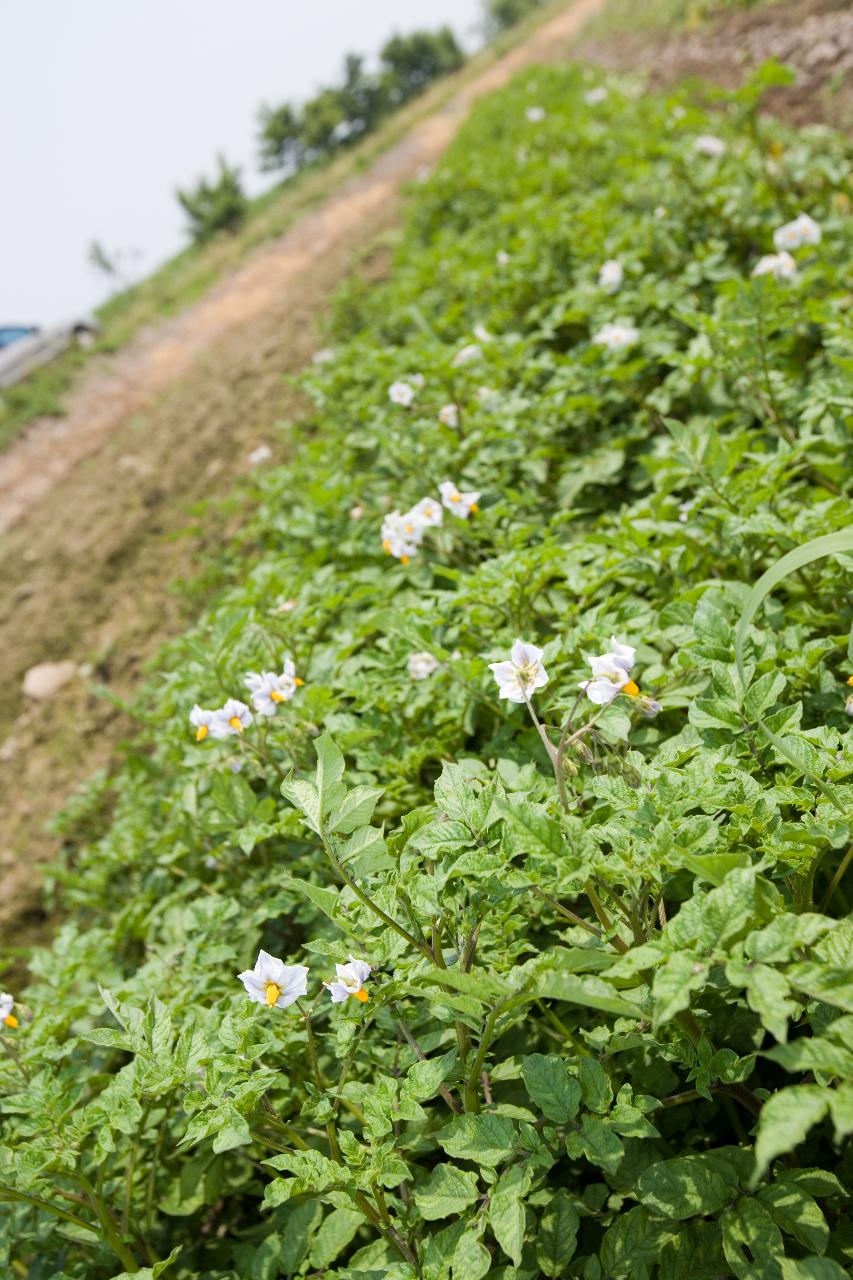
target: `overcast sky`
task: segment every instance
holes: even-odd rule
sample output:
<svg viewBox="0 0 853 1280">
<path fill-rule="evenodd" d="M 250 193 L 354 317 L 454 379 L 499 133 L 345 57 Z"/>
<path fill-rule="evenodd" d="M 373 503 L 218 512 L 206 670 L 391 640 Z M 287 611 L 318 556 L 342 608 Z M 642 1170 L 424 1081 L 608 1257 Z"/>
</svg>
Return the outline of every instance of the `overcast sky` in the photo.
<svg viewBox="0 0 853 1280">
<path fill-rule="evenodd" d="M 89 308 L 105 295 L 105 283 L 86 262 L 88 245 L 96 237 L 109 249 L 142 249 L 138 272 L 143 275 L 186 243 L 174 188 L 213 170 L 217 151 L 243 166 L 246 189 L 255 193 L 271 180 L 257 174 L 255 141 L 258 104 L 303 99 L 337 77 L 345 51 L 375 54 L 390 33 L 450 23 L 468 45 L 475 41 L 482 0 L 206 0 L 0 0 L 0 109 L 2 193 L 0 200 L 0 324 L 59 322 Z"/>
</svg>

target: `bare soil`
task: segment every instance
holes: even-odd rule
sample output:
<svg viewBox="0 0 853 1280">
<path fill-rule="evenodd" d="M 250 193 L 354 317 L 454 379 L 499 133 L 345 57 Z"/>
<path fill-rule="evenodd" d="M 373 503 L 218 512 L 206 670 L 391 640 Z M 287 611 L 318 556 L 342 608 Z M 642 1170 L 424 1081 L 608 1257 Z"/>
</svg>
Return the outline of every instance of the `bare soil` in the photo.
<svg viewBox="0 0 853 1280">
<path fill-rule="evenodd" d="M 331 297 L 352 266 L 353 256 L 396 222 L 402 190 L 422 166 L 434 164 L 477 97 L 502 85 L 522 66 L 560 55 L 602 0 L 574 0 L 520 45 L 484 70 L 378 159 L 365 175 L 349 181 L 278 240 L 260 249 L 194 306 L 137 338 L 115 356 L 89 365 L 69 399 L 65 418 L 38 421 L 0 457 L 0 800 L 0 929 L 7 954 L 49 935 L 38 864 L 59 848 L 45 824 L 79 783 L 110 762 L 135 725 L 120 703 L 134 694 L 144 662 L 186 623 L 188 603 L 167 584 L 192 574 L 238 517 L 226 500 L 236 477 L 249 470 L 248 453 L 264 442 L 281 458 L 274 423 L 304 411 L 283 377 L 304 367 L 318 343 L 318 324 Z M 48 701 L 26 700 L 20 688 L 25 671 L 37 662 L 73 659 L 83 671 Z M 381 252 L 368 269 L 382 270 Z"/>
<path fill-rule="evenodd" d="M 796 84 L 771 90 L 764 99 L 765 110 L 798 125 L 822 122 L 847 131 L 853 128 L 853 7 L 850 0 L 788 0 L 782 3 L 722 15 L 712 24 L 689 32 L 661 32 L 641 31 L 582 42 L 573 55 L 596 62 L 613 71 L 643 71 L 651 88 L 666 87 L 687 77 L 698 77 L 727 88 L 737 88 L 751 69 L 772 57 L 792 67 L 797 73 Z"/>
</svg>

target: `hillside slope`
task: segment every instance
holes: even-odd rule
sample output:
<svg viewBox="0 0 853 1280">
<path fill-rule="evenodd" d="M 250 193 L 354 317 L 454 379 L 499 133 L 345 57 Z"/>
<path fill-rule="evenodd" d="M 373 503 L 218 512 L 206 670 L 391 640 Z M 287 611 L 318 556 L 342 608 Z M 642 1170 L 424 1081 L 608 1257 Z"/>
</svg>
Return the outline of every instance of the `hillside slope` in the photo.
<svg viewBox="0 0 853 1280">
<path fill-rule="evenodd" d="M 223 546 L 215 570 L 224 584 L 195 626 L 164 650 L 140 705 L 145 724 L 116 777 L 113 820 L 103 823 L 101 784 L 74 811 L 98 838 L 72 840 L 62 886 L 71 917 L 0 1014 L 2 1118 L 0 1262 L 26 1279 L 256 1280 L 319 1275 L 350 1280 L 843 1280 L 853 1260 L 849 1215 L 853 986 L 849 876 L 853 811 L 849 356 L 850 140 L 826 130 L 798 132 L 757 114 L 758 81 L 710 115 L 685 92 L 647 97 L 588 68 L 533 68 L 478 106 L 412 207 L 387 283 L 352 293 L 340 310 L 334 357 L 303 380 L 315 409 L 289 432 L 287 457 L 264 475 L 239 537 Z"/>
<path fill-rule="evenodd" d="M 396 222 L 402 188 L 444 150 L 475 99 L 503 83 L 517 68 L 561 50 L 598 6 L 598 0 L 577 0 L 554 11 L 527 39 L 473 76 L 466 71 L 455 93 L 438 92 L 439 105 L 384 154 L 276 241 L 261 248 L 189 310 L 142 334 L 104 365 L 91 366 L 69 403 L 66 418 L 38 423 L 0 457 L 0 715 L 0 802 L 5 816 L 0 848 L 0 929 L 27 918 L 31 933 L 39 929 L 42 893 L 32 865 L 59 848 L 44 826 L 75 785 L 109 760 L 115 744 L 132 730 L 132 722 L 115 703 L 133 695 L 143 660 L 178 627 L 188 608 L 167 587 L 174 578 L 194 576 L 201 554 L 220 536 L 222 519 L 239 518 L 228 498 L 254 447 L 265 442 L 280 456 L 285 445 L 274 423 L 299 413 L 304 403 L 281 380 L 301 369 L 322 340 L 318 326 L 330 298 L 358 255 Z M 73 662 L 89 674 L 66 684 L 46 702 L 27 701 L 20 690 L 25 670 L 45 661 Z M 91 696 L 89 681 L 106 688 L 108 699 Z M 212 504 L 203 515 L 191 510 L 200 499 Z M 382 253 L 365 270 L 377 273 Z"/>
</svg>

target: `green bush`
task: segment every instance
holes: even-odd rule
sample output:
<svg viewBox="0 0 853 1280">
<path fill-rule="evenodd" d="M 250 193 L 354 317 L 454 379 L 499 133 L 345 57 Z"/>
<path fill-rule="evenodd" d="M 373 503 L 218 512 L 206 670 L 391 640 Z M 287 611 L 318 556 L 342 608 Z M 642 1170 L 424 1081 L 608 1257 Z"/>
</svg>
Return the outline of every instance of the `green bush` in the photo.
<svg viewBox="0 0 853 1280">
<path fill-rule="evenodd" d="M 211 1280 L 325 1275 L 356 1280 L 575 1277 L 579 1280 L 837 1280 L 853 1262 L 848 1203 L 853 1096 L 850 862 L 853 742 L 845 709 L 851 652 L 849 142 L 825 129 L 796 133 L 756 116 L 754 88 L 710 118 L 683 96 L 638 98 L 611 81 L 603 103 L 582 71 L 537 68 L 479 106 L 413 208 L 391 280 L 340 320 L 334 353 L 305 377 L 317 413 L 288 434 L 292 461 L 261 476 L 243 534 L 222 558 L 220 597 L 194 630 L 165 650 L 139 711 L 146 727 L 119 776 L 92 784 L 93 822 L 115 795 L 112 823 L 57 871 L 71 915 L 0 1028 L 2 1261 L 10 1276 Z M 238 732 L 218 718 L 198 741 L 188 713 L 246 696 L 246 672 L 273 672 L 273 713 Z M 540 647 L 546 675 L 524 706 L 502 700 L 488 664 L 505 661 L 517 636 Z M 751 276 L 778 228 L 805 211 L 821 225 L 822 242 L 796 248 L 794 277 Z M 264 976 L 253 1004 L 237 978 L 262 950 L 308 970 L 305 1000 L 278 1008 L 302 970 Z M 403 513 L 451 479 L 472 495 L 420 534 Z M 607 652 L 612 689 L 607 706 L 589 699 L 589 656 Z M 323 988 L 351 955 L 373 968 L 355 975 L 337 1004 Z M 637 336 L 618 352 L 593 339 L 614 322 Z M 618 293 L 598 284 L 605 259 L 623 265 Z M 727 143 L 716 159 L 693 146 L 711 133 Z M 87 829 L 83 797 L 71 820 Z"/>
<path fill-rule="evenodd" d="M 218 175 L 215 180 L 201 179 L 192 190 L 177 189 L 176 196 L 189 220 L 188 230 L 193 242 L 200 243 L 208 240 L 218 233 L 236 231 L 245 219 L 248 203 L 242 188 L 239 169 L 228 165 L 221 155 L 218 159 Z"/>
</svg>

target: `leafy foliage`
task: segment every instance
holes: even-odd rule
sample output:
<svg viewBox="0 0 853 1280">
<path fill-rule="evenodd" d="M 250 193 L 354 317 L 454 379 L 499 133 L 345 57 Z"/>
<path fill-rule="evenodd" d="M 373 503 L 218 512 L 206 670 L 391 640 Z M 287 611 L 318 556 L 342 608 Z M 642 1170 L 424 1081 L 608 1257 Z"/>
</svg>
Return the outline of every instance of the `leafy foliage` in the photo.
<svg viewBox="0 0 853 1280">
<path fill-rule="evenodd" d="M 288 103 L 261 107 L 259 141 L 262 167 L 267 170 L 284 169 L 295 170 L 326 157 L 371 131 L 391 112 L 422 92 L 435 80 L 459 68 L 464 61 L 464 54 L 450 28 L 446 26 L 433 32 L 419 31 L 391 37 L 381 50 L 379 69 L 374 73 L 365 71 L 363 58 L 353 54 L 346 56 L 342 85 L 324 89 L 300 108 Z"/>
<path fill-rule="evenodd" d="M 218 159 L 218 176 L 214 181 L 203 177 L 193 189 L 178 189 L 176 195 L 189 220 L 189 233 L 194 242 L 201 243 L 220 232 L 232 232 L 240 226 L 246 215 L 248 204 L 241 185 L 239 169 L 229 166 L 221 155 Z"/>
<path fill-rule="evenodd" d="M 292 461 L 264 476 L 241 539 L 222 556 L 220 596 L 196 628 L 166 651 L 140 710 L 147 728 L 111 788 L 118 798 L 110 826 L 60 872 L 71 914 L 16 1007 L 19 1028 L 2 1028 L 1 1260 L 10 1273 L 75 1280 L 162 1274 L 177 1280 L 308 1275 L 438 1280 L 551 1276 L 651 1280 L 711 1277 L 835 1280 L 853 1261 L 847 1202 L 853 1122 L 853 923 L 848 912 L 853 743 L 844 703 L 851 662 L 850 491 L 849 143 L 825 130 L 795 133 L 756 115 L 759 81 L 710 118 L 685 96 L 636 98 L 615 81 L 593 106 L 583 71 L 536 69 L 478 107 L 432 180 L 418 192 L 390 282 L 340 313 L 334 358 L 305 376 L 317 409 L 311 422 L 288 428 Z M 245 672 L 275 665 L 288 652 L 307 683 L 276 715 L 229 742 L 193 741 L 187 712 L 240 693 Z M 404 510 L 449 477 L 481 493 L 479 513 L 434 527 L 409 566 L 381 553 L 379 529 L 391 506 Z M 612 635 L 636 647 L 639 684 L 663 709 L 649 720 L 627 696 L 594 713 L 577 686 Z M 308 1004 L 282 1009 L 249 1004 L 235 977 L 261 948 L 310 967 Z M 535 693 L 541 735 L 523 707 L 499 702 L 488 669 L 520 635 L 543 646 L 549 683 Z M 794 280 L 750 276 L 776 228 L 806 208 L 823 226 L 822 244 L 800 251 Z M 372 964 L 368 1000 L 331 1005 L 320 985 L 352 953 Z M 630 350 L 612 353 L 591 337 L 615 318 L 640 330 Z M 601 262 L 618 257 L 625 271 L 618 296 L 598 286 Z M 697 157 L 692 139 L 715 131 L 727 140 L 724 157 Z M 789 551 L 833 535 L 778 573 L 751 589 Z M 439 665 L 413 681 L 407 659 L 426 651 Z M 408 377 L 413 403 L 392 403 L 387 387 Z"/>
</svg>

